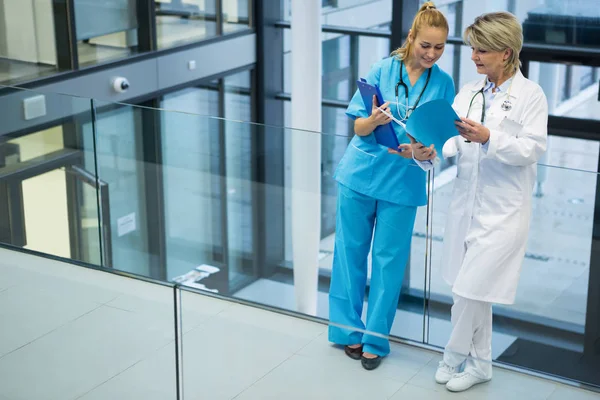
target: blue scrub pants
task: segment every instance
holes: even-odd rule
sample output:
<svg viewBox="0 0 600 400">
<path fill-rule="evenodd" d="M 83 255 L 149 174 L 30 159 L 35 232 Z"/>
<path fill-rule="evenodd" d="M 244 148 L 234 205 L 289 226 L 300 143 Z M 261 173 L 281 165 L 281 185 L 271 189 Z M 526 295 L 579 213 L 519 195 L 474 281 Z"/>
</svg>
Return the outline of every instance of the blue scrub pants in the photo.
<svg viewBox="0 0 600 400">
<path fill-rule="evenodd" d="M 359 193 L 339 184 L 338 190 L 335 247 L 329 297 L 329 318 L 331 322 L 384 335 L 389 335 L 394 319 L 410 249 L 410 245 L 417 208 L 413 206 L 406 206 L 378 200 Z M 390 351 L 389 341 L 383 338 L 367 334 L 351 329 L 346 329 L 330 325 L 328 333 L 329 341 L 341 345 L 363 344 L 363 351 L 385 357 Z M 367 279 L 367 259 L 372 242 L 372 266 L 366 328 L 361 319 Z"/>
</svg>

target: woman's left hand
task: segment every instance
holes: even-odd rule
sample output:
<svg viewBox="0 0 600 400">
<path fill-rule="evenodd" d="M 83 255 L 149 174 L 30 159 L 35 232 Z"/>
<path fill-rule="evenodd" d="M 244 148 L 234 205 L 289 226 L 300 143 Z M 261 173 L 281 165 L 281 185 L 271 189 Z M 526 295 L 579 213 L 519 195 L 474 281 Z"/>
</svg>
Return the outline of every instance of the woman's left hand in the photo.
<svg viewBox="0 0 600 400">
<path fill-rule="evenodd" d="M 393 150 L 395 149 L 388 148 L 388 153 L 393 154 L 395 154 L 401 157 L 409 159 L 412 159 L 412 148 L 410 144 L 400 144 L 398 148 L 398 150 Z"/>
<path fill-rule="evenodd" d="M 461 121 L 455 121 L 455 124 L 461 136 L 466 139 L 472 142 L 484 144 L 488 141 L 490 137 L 490 133 L 489 129 L 479 123 L 469 119 L 465 118 L 461 118 Z"/>
</svg>

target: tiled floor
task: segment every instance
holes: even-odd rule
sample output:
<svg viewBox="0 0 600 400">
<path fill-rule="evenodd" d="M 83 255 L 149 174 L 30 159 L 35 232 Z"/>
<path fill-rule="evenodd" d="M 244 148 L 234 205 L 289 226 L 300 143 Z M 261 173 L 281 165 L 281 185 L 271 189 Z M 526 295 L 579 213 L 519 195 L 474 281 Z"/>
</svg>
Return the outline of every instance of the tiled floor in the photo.
<svg viewBox="0 0 600 400">
<path fill-rule="evenodd" d="M 0 253 L 0 318 L 3 327 L 0 331 L 0 399 L 20 400 L 71 399 L 99 400 L 108 399 L 175 399 L 175 353 L 173 329 L 173 289 L 35 257 L 2 249 Z M 537 378 L 496 368 L 491 382 L 461 394 L 451 394 L 432 380 L 440 354 L 394 343 L 391 354 L 377 371 L 368 372 L 327 342 L 325 325 L 184 291 L 182 297 L 184 332 L 184 393 L 186 399 L 394 399 L 554 399 L 587 400 L 600 399 L 600 395 Z"/>
</svg>

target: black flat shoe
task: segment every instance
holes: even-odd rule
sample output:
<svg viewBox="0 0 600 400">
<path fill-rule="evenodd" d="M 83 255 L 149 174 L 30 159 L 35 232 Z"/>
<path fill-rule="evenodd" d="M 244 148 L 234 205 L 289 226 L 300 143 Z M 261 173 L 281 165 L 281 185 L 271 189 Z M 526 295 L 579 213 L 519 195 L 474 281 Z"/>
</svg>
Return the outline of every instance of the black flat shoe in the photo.
<svg viewBox="0 0 600 400">
<path fill-rule="evenodd" d="M 381 363 L 382 357 L 378 356 L 374 358 L 367 358 L 363 356 L 361 356 L 361 363 L 364 369 L 369 370 L 373 370 L 377 368 Z"/>
<path fill-rule="evenodd" d="M 357 360 L 361 359 L 362 355 L 362 344 L 360 347 L 356 348 L 351 348 L 347 346 L 344 347 L 345 353 L 347 356 L 355 360 Z"/>
</svg>

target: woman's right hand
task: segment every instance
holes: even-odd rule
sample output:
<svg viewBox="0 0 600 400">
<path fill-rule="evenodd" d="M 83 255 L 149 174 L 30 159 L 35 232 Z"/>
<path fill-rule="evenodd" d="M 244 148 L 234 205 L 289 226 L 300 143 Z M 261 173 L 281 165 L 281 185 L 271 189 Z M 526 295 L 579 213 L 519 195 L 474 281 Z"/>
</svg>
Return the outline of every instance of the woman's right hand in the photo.
<svg viewBox="0 0 600 400">
<path fill-rule="evenodd" d="M 389 117 L 380 110 L 377 105 L 377 98 L 374 94 L 372 104 L 373 104 L 372 108 L 372 112 L 369 118 L 371 122 L 375 127 L 386 124 L 391 122 L 391 118 Z M 386 112 L 391 115 L 391 112 L 389 108 L 389 102 L 385 102 L 380 108 Z"/>
</svg>

